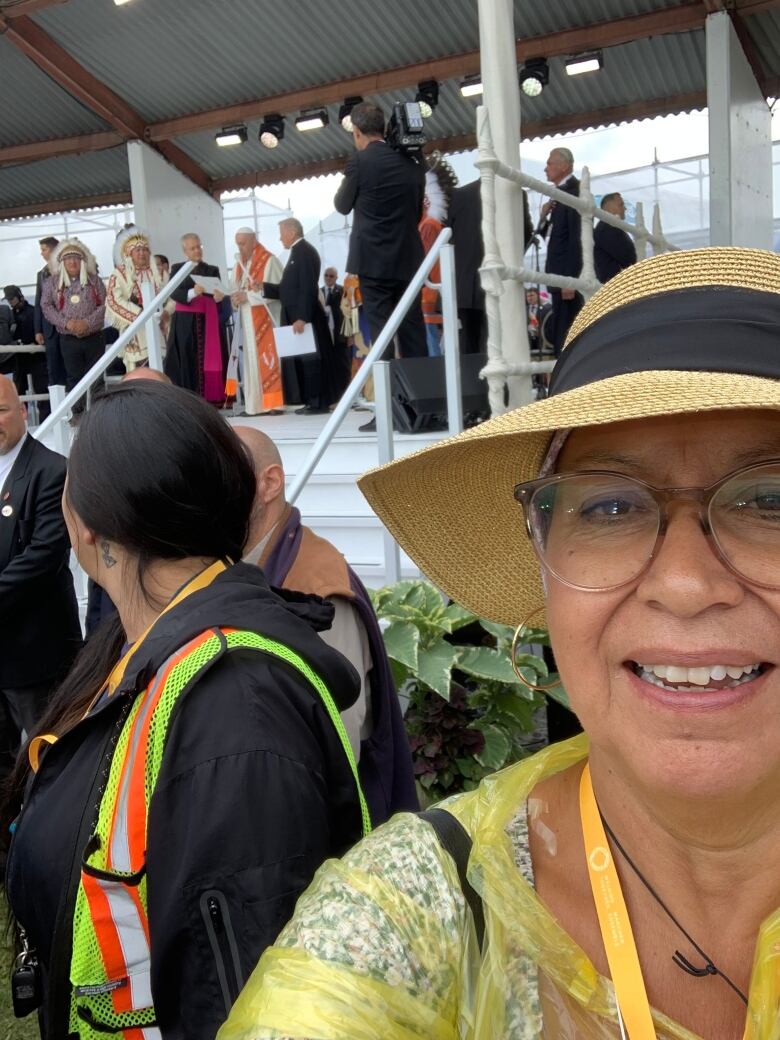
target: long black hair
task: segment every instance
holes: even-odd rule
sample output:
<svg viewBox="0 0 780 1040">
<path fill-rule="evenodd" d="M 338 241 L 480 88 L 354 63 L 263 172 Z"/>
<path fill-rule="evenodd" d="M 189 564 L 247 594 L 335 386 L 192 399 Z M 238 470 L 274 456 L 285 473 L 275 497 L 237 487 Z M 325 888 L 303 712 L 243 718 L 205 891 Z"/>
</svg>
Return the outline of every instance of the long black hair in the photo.
<svg viewBox="0 0 780 1040">
<path fill-rule="evenodd" d="M 246 539 L 256 486 L 253 465 L 239 438 L 213 407 L 186 390 L 156 382 L 139 380 L 120 385 L 116 390 L 97 396 L 82 418 L 70 456 L 65 501 L 92 533 L 125 549 L 136 564 L 137 591 L 151 601 L 143 579 L 153 562 L 193 557 L 240 560 Z M 81 718 L 117 661 L 125 638 L 118 615 L 105 622 L 87 644 L 58 690 L 36 731 L 61 735 Z M 18 809 L 28 770 L 26 753 L 23 749 L 10 781 L 2 820 L 12 820 Z"/>
</svg>

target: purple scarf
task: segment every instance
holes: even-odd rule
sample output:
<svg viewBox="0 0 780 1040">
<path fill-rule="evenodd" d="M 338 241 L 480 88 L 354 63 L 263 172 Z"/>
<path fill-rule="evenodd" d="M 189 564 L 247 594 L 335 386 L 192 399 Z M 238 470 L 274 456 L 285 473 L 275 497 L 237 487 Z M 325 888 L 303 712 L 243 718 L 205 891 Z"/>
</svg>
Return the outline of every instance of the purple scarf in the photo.
<svg viewBox="0 0 780 1040">
<path fill-rule="evenodd" d="M 223 370 L 219 317 L 216 301 L 210 296 L 197 296 L 189 303 L 177 302 L 176 307 L 178 312 L 196 313 L 204 316 L 205 324 L 204 367 L 204 398 L 211 403 L 221 404 L 225 398 L 225 382 Z"/>
<path fill-rule="evenodd" d="M 352 601 L 367 632 L 372 660 L 370 679 L 373 731 L 361 745 L 359 775 L 374 826 L 378 826 L 396 812 L 405 811 L 417 812 L 419 808 L 414 779 L 411 753 L 380 627 L 367 592 L 357 575 L 348 567 L 350 584 L 353 594 Z M 270 585 L 281 588 L 300 551 L 302 528 L 300 512 L 293 507 L 277 538 L 276 543 L 262 567 Z"/>
</svg>

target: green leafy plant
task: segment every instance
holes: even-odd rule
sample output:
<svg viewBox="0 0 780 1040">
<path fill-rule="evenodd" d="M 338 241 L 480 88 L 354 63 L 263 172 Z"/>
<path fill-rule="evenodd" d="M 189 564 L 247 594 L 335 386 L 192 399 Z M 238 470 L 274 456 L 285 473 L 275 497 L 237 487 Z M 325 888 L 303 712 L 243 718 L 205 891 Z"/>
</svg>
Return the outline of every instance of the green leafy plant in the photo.
<svg viewBox="0 0 780 1040">
<path fill-rule="evenodd" d="M 450 794 L 474 788 L 484 776 L 526 755 L 526 736 L 534 730 L 534 715 L 544 702 L 543 695 L 534 693 L 521 683 L 511 665 L 510 654 L 513 632 L 510 627 L 489 622 L 454 604 L 449 603 L 433 585 L 423 580 L 406 580 L 370 593 L 379 619 L 384 622 L 384 639 L 393 674 L 402 699 L 408 699 L 405 721 L 412 748 L 415 772 L 423 801 L 430 804 Z M 532 683 L 549 682 L 547 666 L 541 657 L 528 653 L 517 656 L 517 665 Z M 546 631 L 533 629 L 525 637 L 529 643 L 546 645 Z M 565 702 L 565 694 L 559 685 L 550 694 Z"/>
</svg>

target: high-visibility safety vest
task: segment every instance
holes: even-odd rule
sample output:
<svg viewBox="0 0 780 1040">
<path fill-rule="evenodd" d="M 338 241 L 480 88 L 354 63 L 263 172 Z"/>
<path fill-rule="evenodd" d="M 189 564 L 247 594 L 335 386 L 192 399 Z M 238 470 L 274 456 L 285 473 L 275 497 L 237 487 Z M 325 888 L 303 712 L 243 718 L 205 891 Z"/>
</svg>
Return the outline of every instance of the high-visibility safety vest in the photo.
<svg viewBox="0 0 780 1040">
<path fill-rule="evenodd" d="M 105 1040 L 108 1033 L 126 1040 L 161 1040 L 151 994 L 151 959 L 147 902 L 146 857 L 148 810 L 160 770 L 171 716 L 177 702 L 224 652 L 239 648 L 253 649 L 288 662 L 314 688 L 335 727 L 352 770 L 358 790 L 364 835 L 371 831 L 371 821 L 358 777 L 357 766 L 340 714 L 326 685 L 302 658 L 290 648 L 256 633 L 224 628 L 205 631 L 170 656 L 131 707 L 116 743 L 99 807 L 95 831 L 83 854 L 81 876 L 74 911 L 71 969 L 70 1031 L 82 1040 Z"/>
</svg>

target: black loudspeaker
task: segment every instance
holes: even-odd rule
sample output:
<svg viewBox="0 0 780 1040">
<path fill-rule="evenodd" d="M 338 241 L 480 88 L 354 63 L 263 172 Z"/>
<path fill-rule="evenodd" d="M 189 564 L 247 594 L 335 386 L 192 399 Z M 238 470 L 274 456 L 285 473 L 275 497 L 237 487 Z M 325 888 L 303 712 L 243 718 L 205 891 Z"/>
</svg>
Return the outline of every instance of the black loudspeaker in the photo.
<svg viewBox="0 0 780 1040">
<path fill-rule="evenodd" d="M 445 366 L 443 356 L 391 360 L 391 389 L 394 426 L 397 431 L 413 433 L 445 429 L 447 425 L 447 411 Z M 479 373 L 487 362 L 487 354 L 466 354 L 460 356 L 462 401 L 466 426 L 489 416 L 489 408 L 487 382 L 479 378 Z"/>
</svg>

